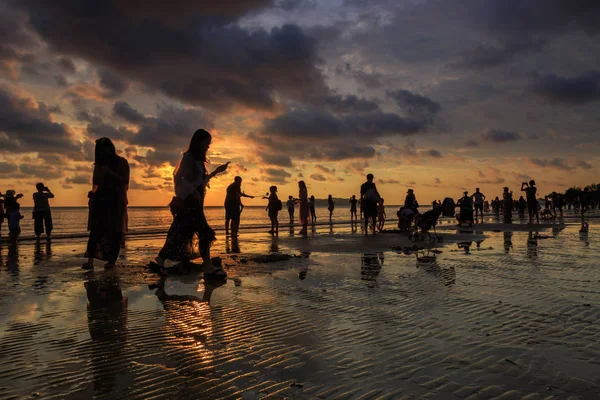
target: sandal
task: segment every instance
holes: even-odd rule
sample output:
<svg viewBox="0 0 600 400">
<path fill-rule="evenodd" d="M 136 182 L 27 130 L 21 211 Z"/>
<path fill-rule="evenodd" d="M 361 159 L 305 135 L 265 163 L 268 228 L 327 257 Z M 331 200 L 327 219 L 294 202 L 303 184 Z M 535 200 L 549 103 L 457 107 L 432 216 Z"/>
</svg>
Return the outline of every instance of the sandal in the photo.
<svg viewBox="0 0 600 400">
<path fill-rule="evenodd" d="M 216 268 L 215 270 L 209 273 L 204 272 L 203 274 L 204 280 L 225 280 L 227 279 L 227 275 L 225 271 L 224 270 L 220 268 Z"/>
</svg>

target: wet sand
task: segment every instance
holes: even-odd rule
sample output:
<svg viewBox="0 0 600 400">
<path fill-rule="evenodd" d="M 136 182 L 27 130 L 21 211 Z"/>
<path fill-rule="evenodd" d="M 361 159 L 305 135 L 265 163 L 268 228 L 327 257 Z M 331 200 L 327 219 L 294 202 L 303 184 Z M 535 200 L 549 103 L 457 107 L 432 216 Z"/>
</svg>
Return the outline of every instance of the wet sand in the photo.
<svg viewBox="0 0 600 400">
<path fill-rule="evenodd" d="M 488 399 L 600 398 L 600 369 L 600 271 L 597 267 L 599 225 L 592 224 L 588 235 L 579 235 L 579 225 L 533 227 L 530 235 L 528 227 L 485 224 L 470 230 L 440 226 L 444 242 L 432 244 L 436 261 L 426 263 L 416 262 L 421 251 L 400 251 L 415 245 L 406 238 L 393 233 L 370 237 L 341 226 L 319 227 L 305 238 L 285 229 L 277 239 L 263 233 L 243 233 L 237 241 L 218 239 L 213 254 L 221 257 L 230 278 L 223 286 L 203 282 L 199 274 L 170 277 L 162 282 L 143 267 L 161 247 L 163 237 L 140 236 L 129 239 L 118 269 L 85 273 L 81 268 L 84 240 L 54 240 L 51 245 L 23 242 L 18 257 L 8 256 L 6 244 L 1 247 L 0 289 L 0 398 L 113 399 L 285 398 L 302 399 Z M 288 254 L 296 257 L 264 263 L 267 254 Z"/>
</svg>

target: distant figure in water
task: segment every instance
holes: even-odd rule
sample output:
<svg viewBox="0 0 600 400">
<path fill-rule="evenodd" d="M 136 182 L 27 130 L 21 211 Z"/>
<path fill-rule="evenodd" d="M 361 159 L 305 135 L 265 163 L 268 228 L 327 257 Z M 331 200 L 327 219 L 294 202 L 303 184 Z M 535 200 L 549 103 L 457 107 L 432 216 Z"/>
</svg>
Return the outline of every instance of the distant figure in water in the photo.
<svg viewBox="0 0 600 400">
<path fill-rule="evenodd" d="M 282 204 L 281 200 L 277 197 L 277 186 L 271 186 L 269 189 L 270 192 L 268 200 L 268 204 L 266 209 L 271 222 L 271 229 L 268 233 L 278 235 L 278 226 L 279 228 L 278 219 L 278 213 L 282 208 Z"/>
<path fill-rule="evenodd" d="M 473 214 L 473 202 L 472 197 L 468 195 L 468 191 L 463 192 L 463 197 L 456 202 L 460 209 L 459 215 L 457 217 L 459 227 L 463 223 L 468 223 L 469 226 L 472 226 L 474 221 Z"/>
<path fill-rule="evenodd" d="M 207 154 L 212 138 L 209 132 L 203 129 L 199 129 L 194 133 L 187 149 L 174 172 L 174 179 L 175 195 L 170 204 L 173 220 L 163 247 L 160 251 L 156 260 L 161 275 L 165 276 L 169 273 L 165 267 L 165 261 L 169 260 L 181 262 L 188 262 L 201 255 L 203 262 L 203 275 L 205 280 L 221 280 L 226 279 L 227 275 L 223 269 L 212 264 L 210 253 L 210 247 L 216 237 L 215 232 L 207 222 L 204 212 L 204 202 L 207 186 L 210 180 L 218 174 L 227 171 L 229 162 L 216 168 L 212 173 L 208 174 L 206 170 Z"/>
<path fill-rule="evenodd" d="M 95 153 L 95 165 L 93 175 L 93 186 L 91 191 L 88 195 L 90 204 L 88 227 L 90 231 L 86 254 L 87 262 L 82 265 L 83 269 L 90 270 L 94 268 L 94 258 L 106 261 L 105 268 L 113 268 L 117 259 L 122 243 L 127 197 L 127 189 L 129 184 L 130 170 L 129 165 L 126 159 L 117 155 L 115 147 L 109 138 L 104 137 L 96 140 Z"/>
<path fill-rule="evenodd" d="M 374 175 L 369 173 L 366 177 L 367 181 L 361 185 L 360 191 L 361 197 L 361 205 L 363 206 L 364 216 L 364 231 L 366 236 L 368 233 L 369 220 L 371 220 L 373 236 L 376 234 L 376 230 L 377 206 L 380 199 L 381 198 L 373 181 Z"/>
<path fill-rule="evenodd" d="M 481 221 L 483 224 L 483 211 L 484 199 L 485 201 L 486 197 L 484 194 L 480 192 L 480 188 L 476 188 L 476 191 L 470 196 L 473 198 L 474 202 L 475 217 L 475 221 L 477 224 L 479 215 L 481 215 Z"/>
<path fill-rule="evenodd" d="M 579 192 L 579 201 L 581 216 L 582 220 L 584 217 L 585 212 L 589 210 L 590 208 L 589 201 L 590 203 L 589 194 L 589 187 L 586 187 L 584 190 Z"/>
<path fill-rule="evenodd" d="M 518 201 L 518 208 L 519 218 L 521 218 L 521 219 L 525 217 L 525 211 L 527 208 L 527 203 L 523 196 L 520 196 L 519 200 Z"/>
<path fill-rule="evenodd" d="M 286 203 L 287 208 L 289 216 L 290 222 L 288 223 L 293 224 L 294 222 L 295 202 L 295 201 L 293 197 L 294 196 L 289 196 L 289 197 Z"/>
<path fill-rule="evenodd" d="M 383 230 L 385 223 L 386 216 L 384 203 L 384 199 L 382 197 L 379 201 L 377 209 L 378 213 L 378 231 L 380 232 Z"/>
<path fill-rule="evenodd" d="M 335 206 L 335 200 L 334 202 L 331 194 L 329 195 L 328 196 L 328 203 L 329 219 L 330 224 L 332 221 L 332 217 Z"/>
<path fill-rule="evenodd" d="M 539 210 L 537 196 L 537 189 L 535 185 L 535 181 L 530 179 L 529 183 L 525 182 L 522 183 L 521 190 L 526 193 L 526 197 L 527 205 L 529 216 L 529 224 L 533 223 L 533 218 L 535 214 L 537 224 L 539 224 Z"/>
<path fill-rule="evenodd" d="M 317 219 L 316 213 L 315 210 L 315 201 L 316 201 L 314 196 L 315 195 L 311 196 L 310 195 L 309 204 L 311 219 L 311 223 L 314 224 L 316 223 Z"/>
<path fill-rule="evenodd" d="M 350 205 L 351 221 L 356 221 L 358 220 L 357 211 L 357 202 L 358 202 L 355 195 L 353 195 L 350 199 L 349 201 Z"/>
<path fill-rule="evenodd" d="M 53 228 L 51 211 L 48 199 L 54 198 L 55 197 L 47 187 L 42 183 L 37 183 L 36 186 L 37 192 L 33 194 L 34 205 L 33 214 L 35 235 L 38 239 L 43 232 L 45 227 L 46 237 L 50 238 Z"/>
<path fill-rule="evenodd" d="M 242 208 L 241 197 L 254 198 L 254 196 L 247 195 L 241 190 L 242 179 L 240 176 L 236 176 L 233 183 L 228 186 L 226 192 L 226 196 L 224 204 L 225 208 L 225 219 L 226 217 L 225 229 L 227 235 L 229 232 L 229 228 L 231 225 L 231 233 L 233 236 L 237 236 L 240 222 Z"/>
<path fill-rule="evenodd" d="M 17 255 L 17 242 L 21 232 L 20 222 L 23 217 L 20 211 L 20 205 L 17 201 L 24 196 L 20 193 L 18 194 L 13 190 L 7 190 L 5 194 L 5 214 L 8 221 L 10 244 L 9 254 Z"/>
<path fill-rule="evenodd" d="M 510 192 L 508 187 L 504 187 L 503 192 L 503 203 L 504 223 L 512 223 L 512 218 L 513 200 L 513 196 L 512 192 Z"/>
<path fill-rule="evenodd" d="M 302 228 L 299 234 L 306 234 L 307 232 L 308 221 L 311 215 L 310 211 L 310 207 L 308 199 L 307 187 L 304 181 L 298 181 L 299 193 L 299 198 L 298 196 L 299 207 L 300 221 Z"/>
</svg>

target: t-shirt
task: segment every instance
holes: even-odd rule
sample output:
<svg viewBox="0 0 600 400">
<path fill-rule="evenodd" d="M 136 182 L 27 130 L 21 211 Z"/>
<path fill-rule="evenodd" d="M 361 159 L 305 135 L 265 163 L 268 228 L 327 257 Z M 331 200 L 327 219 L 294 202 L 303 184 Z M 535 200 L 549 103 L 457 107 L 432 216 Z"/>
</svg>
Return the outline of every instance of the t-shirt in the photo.
<svg viewBox="0 0 600 400">
<path fill-rule="evenodd" d="M 360 193 L 361 191 L 361 197 L 364 196 L 365 203 L 376 203 L 379 197 L 377 191 L 375 183 L 367 181 L 361 185 Z"/>
<path fill-rule="evenodd" d="M 20 224 L 19 223 L 22 218 L 20 211 L 13 211 L 8 214 L 8 220 L 9 228 L 12 229 L 18 229 Z"/>
<path fill-rule="evenodd" d="M 286 204 L 289 211 L 293 211 L 294 209 L 294 207 L 295 203 L 293 199 L 291 199 L 287 201 Z"/>
<path fill-rule="evenodd" d="M 238 184 L 234 182 L 228 186 L 226 191 L 225 206 L 234 206 L 239 205 L 240 201 L 241 185 Z"/>
<path fill-rule="evenodd" d="M 525 190 L 528 203 L 529 202 L 537 202 L 536 196 L 537 190 L 537 188 L 533 186 L 532 186 L 525 188 Z"/>
<path fill-rule="evenodd" d="M 478 205 L 483 204 L 483 197 L 484 197 L 482 193 L 480 192 L 475 192 L 472 196 L 474 199 L 474 203 Z"/>
<path fill-rule="evenodd" d="M 56 197 L 51 193 L 41 192 L 36 192 L 33 194 L 34 206 L 34 211 L 49 211 L 50 207 L 48 199 Z"/>
</svg>

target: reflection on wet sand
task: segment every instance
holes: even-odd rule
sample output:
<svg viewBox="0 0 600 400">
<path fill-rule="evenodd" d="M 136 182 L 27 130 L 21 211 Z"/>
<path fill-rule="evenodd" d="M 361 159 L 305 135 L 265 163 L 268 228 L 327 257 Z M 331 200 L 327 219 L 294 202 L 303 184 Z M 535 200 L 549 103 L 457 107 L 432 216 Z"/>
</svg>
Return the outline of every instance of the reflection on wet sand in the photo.
<svg viewBox="0 0 600 400">
<path fill-rule="evenodd" d="M 383 266 L 384 260 L 384 255 L 381 251 L 376 253 L 364 253 L 361 257 L 361 280 L 370 281 L 375 281 L 381 270 Z"/>
<path fill-rule="evenodd" d="M 40 239 L 36 240 L 34 248 L 34 265 L 38 265 L 41 262 L 50 259 L 52 254 L 52 242 L 51 238 L 47 238 L 44 242 L 45 242 L 45 249 L 46 250 L 42 251 L 41 241 Z"/>
<path fill-rule="evenodd" d="M 513 232 L 507 231 L 503 233 L 503 241 L 505 253 L 508 254 L 513 246 L 512 240 L 513 234 Z"/>
<path fill-rule="evenodd" d="M 117 384 L 118 377 L 126 371 L 128 363 L 122 356 L 126 345 L 127 315 L 128 299 L 123 296 L 118 276 L 112 273 L 106 273 L 100 276 L 91 275 L 90 280 L 84 283 L 88 302 L 87 311 L 89 333 L 93 342 L 91 358 L 91 366 L 94 377 L 93 383 L 95 395 L 104 395 L 112 392 Z"/>
<path fill-rule="evenodd" d="M 225 250 L 227 254 L 235 253 L 234 254 L 240 253 L 239 241 L 238 236 L 231 236 L 233 237 L 226 236 L 225 243 Z"/>
<path fill-rule="evenodd" d="M 299 279 L 302 280 L 306 279 L 306 278 L 308 271 L 308 266 L 306 265 L 302 265 L 300 268 L 298 275 Z M 311 253 L 309 252 L 301 252 L 301 257 L 307 259 L 309 258 Z"/>
<path fill-rule="evenodd" d="M 538 256 L 538 238 L 539 232 L 534 232 L 536 233 L 530 231 L 528 234 L 527 243 L 527 256 L 530 258 L 537 258 Z"/>
</svg>

